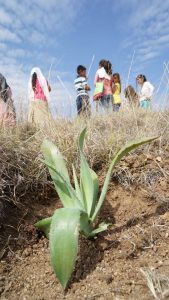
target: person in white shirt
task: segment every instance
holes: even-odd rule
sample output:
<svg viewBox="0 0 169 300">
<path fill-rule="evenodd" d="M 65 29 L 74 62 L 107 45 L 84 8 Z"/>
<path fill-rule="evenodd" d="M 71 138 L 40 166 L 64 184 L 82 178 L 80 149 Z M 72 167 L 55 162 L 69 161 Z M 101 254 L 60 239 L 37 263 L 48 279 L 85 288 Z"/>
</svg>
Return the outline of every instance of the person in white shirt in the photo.
<svg viewBox="0 0 169 300">
<path fill-rule="evenodd" d="M 139 101 L 140 105 L 139 106 L 144 109 L 149 109 L 150 107 L 150 102 L 153 95 L 154 90 L 154 86 L 149 82 L 147 80 L 145 76 L 141 74 L 136 77 L 137 82 L 141 87 L 140 93 L 139 96 Z"/>
</svg>

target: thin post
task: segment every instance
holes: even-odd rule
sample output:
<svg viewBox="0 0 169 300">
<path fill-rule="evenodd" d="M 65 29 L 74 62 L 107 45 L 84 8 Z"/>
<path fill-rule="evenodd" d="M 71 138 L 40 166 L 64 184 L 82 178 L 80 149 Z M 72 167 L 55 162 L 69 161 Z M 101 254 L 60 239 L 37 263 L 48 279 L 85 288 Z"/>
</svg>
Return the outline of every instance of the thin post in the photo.
<svg viewBox="0 0 169 300">
<path fill-rule="evenodd" d="M 95 57 L 95 55 L 93 55 L 90 66 L 89 65 L 87 76 L 88 78 L 90 73 Z"/>
<path fill-rule="evenodd" d="M 126 88 L 128 85 L 130 76 L 131 70 L 133 63 L 135 54 L 135 50 L 134 50 L 131 61 L 129 69 L 126 83 Z"/>
</svg>

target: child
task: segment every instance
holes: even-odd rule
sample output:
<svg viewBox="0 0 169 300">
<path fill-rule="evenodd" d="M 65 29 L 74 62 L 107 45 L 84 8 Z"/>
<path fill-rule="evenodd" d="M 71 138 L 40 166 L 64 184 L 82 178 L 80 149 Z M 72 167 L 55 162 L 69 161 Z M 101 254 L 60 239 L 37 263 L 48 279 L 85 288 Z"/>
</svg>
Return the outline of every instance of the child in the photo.
<svg viewBox="0 0 169 300">
<path fill-rule="evenodd" d="M 121 82 L 119 73 L 114 73 L 113 76 L 114 85 L 112 89 L 113 93 L 113 111 L 118 111 L 121 105 L 121 99 L 120 95 L 121 91 Z"/>
<path fill-rule="evenodd" d="M 86 69 L 84 66 L 80 65 L 77 68 L 77 77 L 74 81 L 75 88 L 77 93 L 76 103 L 77 107 L 77 114 L 80 115 L 85 113 L 86 115 L 90 115 L 90 107 L 88 91 L 90 91 L 90 88 L 87 83 L 86 70 Z"/>
<path fill-rule="evenodd" d="M 152 97 L 154 89 L 154 86 L 149 82 L 147 80 L 145 76 L 141 74 L 136 77 L 137 82 L 141 87 L 140 93 L 139 97 L 140 107 L 144 109 L 149 109 L 150 107 L 150 101 Z"/>
<path fill-rule="evenodd" d="M 94 84 L 95 86 L 97 82 L 103 82 L 103 95 L 99 100 L 99 105 L 103 108 L 107 110 L 111 109 L 112 107 L 112 66 L 110 62 L 104 59 L 102 59 L 99 63 L 99 68 L 97 71 L 95 77 Z"/>
</svg>

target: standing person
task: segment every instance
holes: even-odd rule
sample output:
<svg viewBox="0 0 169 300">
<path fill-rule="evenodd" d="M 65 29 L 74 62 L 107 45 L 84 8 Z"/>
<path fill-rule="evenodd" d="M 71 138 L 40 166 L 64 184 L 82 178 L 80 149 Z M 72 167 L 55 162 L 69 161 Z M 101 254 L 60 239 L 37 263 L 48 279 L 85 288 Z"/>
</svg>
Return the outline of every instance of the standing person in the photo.
<svg viewBox="0 0 169 300">
<path fill-rule="evenodd" d="M 29 122 L 38 127 L 43 127 L 50 124 L 50 123 L 52 119 L 48 106 L 49 97 L 49 93 L 51 90 L 51 88 L 48 82 L 43 75 L 40 69 L 38 68 L 33 68 L 31 72 L 30 78 L 28 86 L 28 92 L 30 103 L 28 118 L 28 122 Z"/>
<path fill-rule="evenodd" d="M 118 111 L 121 105 L 121 101 L 122 103 L 120 94 L 121 92 L 121 81 L 119 73 L 114 73 L 113 75 L 113 79 L 114 85 L 112 89 L 113 93 L 113 111 Z"/>
<path fill-rule="evenodd" d="M 112 74 L 112 66 L 110 62 L 104 59 L 102 59 L 99 63 L 99 68 L 96 73 L 94 83 L 95 87 L 97 82 L 103 82 L 103 88 L 102 95 L 99 100 L 99 105 L 103 108 L 107 110 L 111 109 L 112 107 L 112 85 L 113 81 Z"/>
<path fill-rule="evenodd" d="M 90 88 L 87 83 L 86 69 L 84 66 L 80 65 L 77 68 L 77 76 L 75 80 L 74 81 L 75 88 L 77 93 L 76 103 L 77 109 L 77 114 L 80 115 L 84 115 L 89 116 L 91 112 L 90 108 L 89 97 L 88 91 L 90 91 Z"/>
<path fill-rule="evenodd" d="M 11 89 L 7 83 L 5 78 L 0 72 L 0 124 L 5 125 L 14 126 L 16 123 L 16 116 L 15 109 L 12 98 L 12 94 Z"/>
<path fill-rule="evenodd" d="M 138 83 L 141 87 L 141 88 L 139 96 L 139 101 L 140 105 L 139 106 L 144 109 L 149 109 L 150 107 L 150 102 L 153 94 L 154 88 L 154 86 L 149 82 L 147 80 L 145 76 L 141 74 L 136 77 L 137 84 Z"/>
</svg>

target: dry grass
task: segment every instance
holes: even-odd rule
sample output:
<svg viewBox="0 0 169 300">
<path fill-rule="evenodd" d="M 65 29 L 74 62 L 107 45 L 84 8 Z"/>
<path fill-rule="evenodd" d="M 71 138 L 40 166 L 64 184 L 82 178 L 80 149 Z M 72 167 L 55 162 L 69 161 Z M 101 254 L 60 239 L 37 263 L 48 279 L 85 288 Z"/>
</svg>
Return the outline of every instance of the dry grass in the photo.
<svg viewBox="0 0 169 300">
<path fill-rule="evenodd" d="M 147 284 L 151 292 L 155 299 L 168 299 L 169 295 L 169 278 L 165 276 L 158 273 L 155 270 L 148 268 L 144 269 L 140 269 L 142 273 L 145 277 L 147 281 Z"/>
<path fill-rule="evenodd" d="M 162 172 L 158 167 L 153 176 L 151 169 L 147 169 L 146 173 L 141 171 L 145 168 L 145 157 L 149 155 L 153 152 L 153 155 L 162 157 L 164 152 L 168 147 L 169 123 L 169 112 L 154 112 L 152 111 L 146 112 L 139 110 L 133 111 L 127 108 L 117 113 L 106 115 L 96 115 L 89 119 L 81 119 L 75 118 L 74 120 L 56 119 L 54 126 L 43 131 L 37 131 L 33 128 L 29 127 L 26 123 L 19 124 L 15 129 L 3 128 L 0 129 L 0 174 L 1 178 L 0 183 L 0 198 L 10 201 L 12 200 L 15 204 L 21 203 L 25 196 L 38 192 L 45 193 L 47 186 L 51 186 L 50 179 L 43 165 L 39 159 L 41 157 L 40 146 L 44 138 L 46 137 L 56 143 L 66 158 L 70 170 L 72 162 L 78 167 L 78 156 L 77 139 L 82 129 L 87 126 L 87 136 L 85 144 L 85 153 L 90 164 L 96 171 L 106 167 L 116 151 L 127 142 L 131 140 L 149 136 L 160 136 L 159 140 L 150 145 L 139 148 L 117 167 L 114 177 L 126 186 L 137 180 L 130 170 L 131 160 L 137 163 L 138 157 L 142 157 L 143 163 L 140 170 L 141 177 L 137 178 L 138 183 L 142 180 L 151 185 L 154 179 L 155 181 Z"/>
</svg>

